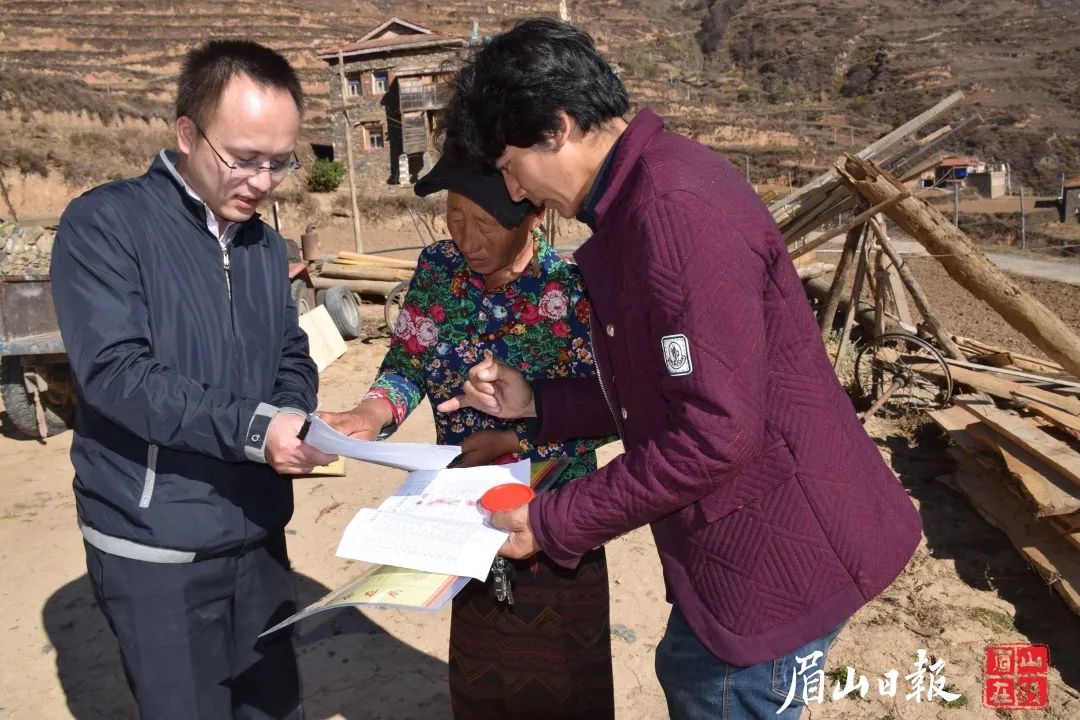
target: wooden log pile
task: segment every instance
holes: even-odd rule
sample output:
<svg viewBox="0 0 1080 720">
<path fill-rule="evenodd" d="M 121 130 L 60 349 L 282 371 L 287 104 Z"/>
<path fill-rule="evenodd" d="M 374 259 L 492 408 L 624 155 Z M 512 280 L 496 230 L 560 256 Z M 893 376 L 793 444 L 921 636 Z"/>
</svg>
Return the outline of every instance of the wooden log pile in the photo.
<svg viewBox="0 0 1080 720">
<path fill-rule="evenodd" d="M 410 281 L 416 268 L 416 262 L 370 254 L 341 251 L 338 256 L 314 262 L 310 270 L 314 288 L 322 289 L 342 284 L 357 293 L 387 297 L 399 283 Z"/>
<path fill-rule="evenodd" d="M 966 497 L 980 515 L 1004 532 L 1049 586 L 1059 593 L 1073 611 L 1080 615 L 1080 414 L 1080 402 L 1074 397 L 1027 399 L 1017 396 L 1017 402 L 998 404 L 995 399 L 981 393 L 956 396 L 954 406 L 929 413 L 952 443 L 947 452 L 956 460 L 956 470 L 946 481 Z M 1005 379 L 995 382 L 996 394 L 1013 393 L 1030 394 L 1030 389 Z M 1058 423 L 1050 422 L 1039 410 L 1058 413 Z"/>
<path fill-rule="evenodd" d="M 805 280 L 806 294 L 818 303 L 823 341 L 839 333 L 838 362 L 857 325 L 863 345 L 886 332 L 916 335 L 937 350 L 936 358 L 884 347 L 872 359 L 891 368 L 901 363 L 905 371 L 940 387 L 954 386 L 952 406 L 934 408 L 928 413 L 950 440 L 949 454 L 957 461 L 956 471 L 947 480 L 986 519 L 1007 534 L 1022 555 L 1078 615 L 1080 609 L 1080 337 L 1057 316 L 985 257 L 977 245 L 907 185 L 936 160 L 934 148 L 972 119 L 913 140 L 912 135 L 958 104 L 963 96 L 958 92 L 854 155 L 843 157 L 830 171 L 769 206 L 795 259 L 812 252 L 833 238 L 845 238 L 831 282 L 819 277 Z M 934 311 L 934 298 L 924 293 L 886 229 L 886 218 L 900 231 L 921 244 L 961 286 L 995 310 L 1050 359 L 1028 356 L 984 341 L 952 334 Z M 909 296 L 918 314 L 909 311 Z"/>
</svg>

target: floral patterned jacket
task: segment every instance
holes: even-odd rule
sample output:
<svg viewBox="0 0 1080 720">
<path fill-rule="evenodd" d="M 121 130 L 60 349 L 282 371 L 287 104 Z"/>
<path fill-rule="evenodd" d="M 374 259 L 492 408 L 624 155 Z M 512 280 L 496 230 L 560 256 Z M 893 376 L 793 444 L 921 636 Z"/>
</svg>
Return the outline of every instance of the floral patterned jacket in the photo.
<svg viewBox="0 0 1080 720">
<path fill-rule="evenodd" d="M 485 289 L 484 277 L 471 271 L 452 241 L 446 240 L 428 246 L 421 254 L 378 377 L 364 398 L 381 398 L 391 406 L 395 423 L 398 427 L 426 395 L 432 407 L 455 395 L 467 378 L 468 369 L 489 354 L 519 369 L 528 380 L 595 376 L 589 333 L 589 303 L 577 266 L 564 260 L 549 244 L 540 241 L 535 259 L 518 278 L 492 292 Z M 565 456 L 572 460 L 557 483 L 563 484 L 596 468 L 595 449 L 613 438 L 579 439 L 535 445 L 528 440 L 523 423 L 500 420 L 468 407 L 452 414 L 434 413 L 438 443 L 458 444 L 477 430 L 512 430 L 518 434 L 520 446 L 518 453 L 499 459 L 504 462 Z"/>
</svg>

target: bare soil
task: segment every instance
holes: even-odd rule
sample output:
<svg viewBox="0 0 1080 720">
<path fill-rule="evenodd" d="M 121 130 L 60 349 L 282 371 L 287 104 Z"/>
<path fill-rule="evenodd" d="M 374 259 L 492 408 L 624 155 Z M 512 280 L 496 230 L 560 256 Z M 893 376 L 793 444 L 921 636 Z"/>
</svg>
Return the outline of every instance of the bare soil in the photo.
<svg viewBox="0 0 1080 720">
<path fill-rule="evenodd" d="M 980 520 L 963 500 L 935 479 L 953 470 L 937 433 L 927 426 L 874 420 L 869 430 L 924 518 L 925 537 L 907 570 L 883 594 L 863 608 L 844 628 L 825 665 L 830 674 L 850 664 L 871 683 L 867 700 L 850 697 L 810 708 L 812 718 L 990 719 L 997 716 L 980 701 L 985 646 L 1005 642 L 1044 642 L 1050 646 L 1052 709 L 1036 717 L 1062 719 L 1080 716 L 1080 621 L 1020 558 L 1003 535 Z M 0 594 L 6 620 L 0 662 L 12 671 L 0 674 L 0 718 L 134 718 L 114 642 L 91 597 L 71 493 L 70 432 L 43 443 L 13 437 L 5 418 L 0 454 L 5 459 L 7 491 L 0 501 L 0 562 L 5 578 Z M 308 718 L 435 719 L 450 717 L 446 683 L 447 611 L 432 615 L 386 610 L 335 610 L 302 622 L 296 638 Z M 648 530 L 637 530 L 609 544 L 617 717 L 638 720 L 666 717 L 666 708 L 651 664 L 668 613 L 657 556 Z M 347 477 L 296 480 L 296 511 L 287 531 L 301 603 L 310 603 L 367 567 L 334 557 L 334 547 L 355 510 L 379 503 L 402 479 L 402 473 L 349 461 Z M 350 342 L 348 352 L 322 374 L 322 407 L 332 410 L 352 406 L 371 381 L 387 343 L 378 306 L 364 305 L 364 338 Z M 964 695 L 954 706 L 905 699 L 905 680 L 920 648 L 943 660 L 947 687 Z M 400 431 L 399 440 L 426 441 L 434 432 L 427 406 L 419 408 Z M 880 698 L 876 680 L 893 668 L 900 673 L 899 698 Z M 615 444 L 604 449 L 605 460 L 620 452 Z"/>
</svg>

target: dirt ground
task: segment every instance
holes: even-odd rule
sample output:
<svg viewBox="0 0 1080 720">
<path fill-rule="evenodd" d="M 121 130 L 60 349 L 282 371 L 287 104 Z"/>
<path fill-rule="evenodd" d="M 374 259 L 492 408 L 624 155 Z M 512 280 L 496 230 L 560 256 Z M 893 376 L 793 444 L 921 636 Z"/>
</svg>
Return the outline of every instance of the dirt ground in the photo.
<svg viewBox="0 0 1080 720">
<path fill-rule="evenodd" d="M 1048 643 L 1051 652 L 1051 711 L 1030 717 L 1066 719 L 1080 716 L 1080 622 L 1034 572 L 1027 568 L 1005 537 L 978 518 L 963 500 L 935 479 L 952 471 L 936 433 L 926 427 L 907 428 L 875 421 L 870 431 L 922 514 L 926 535 L 909 567 L 887 591 L 863 608 L 845 627 L 826 662 L 831 690 L 837 668 L 851 665 L 871 682 L 867 700 L 854 696 L 810 707 L 809 718 L 967 719 L 996 717 L 981 701 L 983 659 L 986 645 L 1013 642 Z M 0 563 L 5 579 L 0 592 L 5 631 L 0 650 L 0 718 L 122 718 L 134 716 L 114 642 L 91 596 L 75 519 L 68 455 L 70 432 L 43 443 L 13 437 L 5 419 L 0 454 L 5 460 L 7 491 L 0 502 Z M 449 613 L 424 614 L 390 610 L 334 610 L 301 622 L 296 638 L 308 718 L 449 719 L 446 666 Z M 619 719 L 666 718 L 664 701 L 653 671 L 653 655 L 667 616 L 659 564 L 649 533 L 640 529 L 609 544 L 613 662 Z M 348 520 L 359 507 L 377 505 L 402 479 L 402 473 L 349 461 L 347 477 L 296 480 L 296 512 L 287 531 L 301 602 L 306 605 L 365 569 L 363 564 L 335 558 L 334 548 Z M 349 343 L 348 353 L 322 373 L 321 407 L 332 410 L 350 407 L 371 380 L 388 341 L 375 320 L 379 308 L 365 306 L 365 337 Z M 904 699 L 918 649 L 944 660 L 947 688 L 964 694 L 954 705 Z M 432 437 L 432 419 L 425 405 L 403 427 L 397 439 L 422 442 Z M 880 698 L 877 680 L 894 668 L 900 675 L 898 698 Z M 618 445 L 605 448 L 605 459 L 618 453 Z"/>
<path fill-rule="evenodd" d="M 926 536 L 910 566 L 886 592 L 863 608 L 845 627 L 826 662 L 830 693 L 840 668 L 851 665 L 871 683 L 866 700 L 853 696 L 810 706 L 807 718 L 967 719 L 997 717 L 981 701 L 985 646 L 1013 642 L 1049 644 L 1052 664 L 1050 711 L 1030 717 L 1066 719 L 1080 716 L 1080 623 L 998 532 L 977 517 L 965 501 L 936 479 L 953 471 L 941 441 L 932 427 L 873 421 L 869 431 L 922 514 Z M 94 603 L 87 580 L 71 489 L 70 432 L 43 443 L 17 438 L 2 415 L 0 446 L 9 488 L 0 502 L 0 564 L 5 578 L 0 595 L 6 630 L 0 649 L 0 664 L 18 671 L 0 674 L 0 718 L 134 718 L 114 641 Z M 335 610 L 303 621 L 295 634 L 308 718 L 449 719 L 446 670 L 449 611 L 431 615 L 393 610 Z M 618 718 L 641 720 L 668 716 L 652 663 L 668 612 L 658 560 L 648 530 L 638 530 L 610 543 L 612 643 Z M 349 461 L 347 477 L 296 480 L 296 512 L 287 531 L 301 604 L 308 604 L 366 569 L 364 564 L 335 558 L 334 547 L 355 510 L 378 504 L 402 479 L 402 473 Z M 912 268 L 952 331 L 1028 352 L 1035 350 L 988 309 L 982 308 L 930 258 L 911 258 Z M 321 408 L 335 410 L 352 406 L 371 380 L 388 343 L 377 305 L 364 305 L 365 333 L 322 375 Z M 904 699 L 918 649 L 945 661 L 946 688 L 964 694 L 953 705 Z M 414 257 L 421 243 L 415 228 L 407 221 L 364 227 L 366 249 Z M 1080 287 L 1022 278 L 1018 282 L 1061 314 L 1070 326 L 1080 329 Z M 318 229 L 324 254 L 352 248 L 351 226 L 337 217 Z M 428 441 L 434 432 L 430 412 L 425 405 L 412 416 L 396 437 L 403 441 Z M 897 698 L 881 698 L 877 679 L 894 669 L 900 676 Z M 573 246 L 578 228 L 566 227 L 562 241 Z M 603 451 L 605 461 L 621 451 L 613 444 Z"/>
</svg>

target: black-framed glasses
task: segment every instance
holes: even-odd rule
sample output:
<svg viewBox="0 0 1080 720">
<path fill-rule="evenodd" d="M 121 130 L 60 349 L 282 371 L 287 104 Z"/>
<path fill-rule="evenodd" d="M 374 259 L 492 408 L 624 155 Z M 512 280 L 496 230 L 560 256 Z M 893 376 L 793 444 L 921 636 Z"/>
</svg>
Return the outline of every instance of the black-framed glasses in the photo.
<svg viewBox="0 0 1080 720">
<path fill-rule="evenodd" d="M 263 165 L 257 160 L 236 160 L 231 163 L 224 158 L 217 150 L 199 125 L 195 124 L 196 129 L 205 140 L 212 151 L 225 167 L 229 169 L 233 177 L 247 179 L 255 176 L 262 172 L 267 172 L 272 178 L 281 179 L 287 176 L 292 176 L 301 166 L 295 154 L 287 161 L 270 161 L 268 165 Z"/>
</svg>

